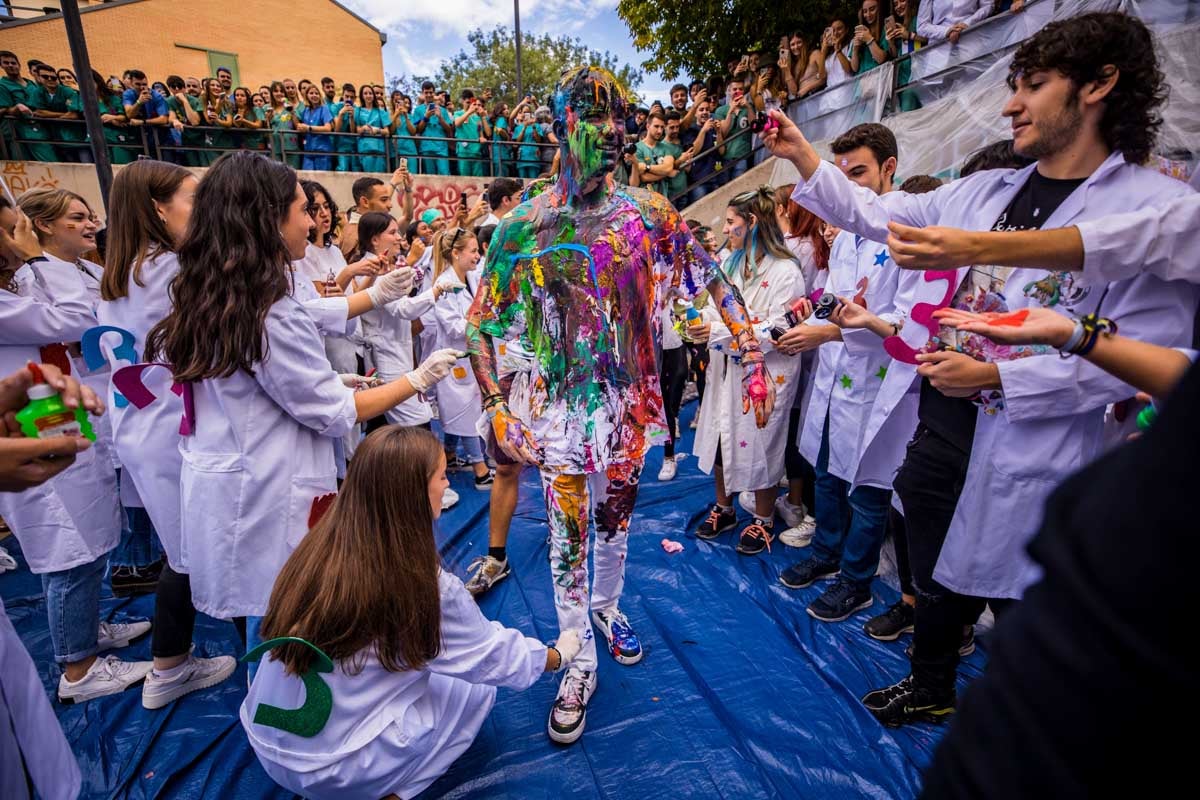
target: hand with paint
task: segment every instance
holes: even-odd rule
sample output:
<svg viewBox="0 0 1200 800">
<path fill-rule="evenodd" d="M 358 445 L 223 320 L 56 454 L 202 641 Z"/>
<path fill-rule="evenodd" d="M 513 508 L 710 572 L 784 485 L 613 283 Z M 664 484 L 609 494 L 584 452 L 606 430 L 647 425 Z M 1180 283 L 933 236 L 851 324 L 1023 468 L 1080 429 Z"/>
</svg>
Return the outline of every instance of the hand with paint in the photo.
<svg viewBox="0 0 1200 800">
<path fill-rule="evenodd" d="M 406 375 L 412 388 L 419 393 L 424 393 L 449 375 L 454 365 L 460 357 L 460 351 L 448 348 L 436 351 L 428 357 L 415 369 Z"/>
<path fill-rule="evenodd" d="M 933 317 L 946 326 L 983 336 L 1001 344 L 1039 344 L 1060 348 L 1067 343 L 1075 329 L 1075 322 L 1072 318 L 1047 308 L 1028 308 L 1014 312 L 977 314 L 947 307 L 933 311 Z"/>
<path fill-rule="evenodd" d="M 486 408 L 496 440 L 502 450 L 509 458 L 521 463 L 536 465 L 540 464 L 541 460 L 538 455 L 539 448 L 532 434 L 511 412 L 501 399 Z"/>
<path fill-rule="evenodd" d="M 393 270 L 376 279 L 374 283 L 366 290 L 373 304 L 377 308 L 408 296 L 411 291 L 414 280 L 414 270 L 410 267 L 405 266 Z"/>
<path fill-rule="evenodd" d="M 756 359 L 750 360 L 748 353 L 742 360 L 743 374 L 742 386 L 743 390 L 743 414 L 748 413 L 753 406 L 757 428 L 765 428 L 774 407 L 775 397 L 775 390 L 773 382 L 760 353 Z"/>
</svg>

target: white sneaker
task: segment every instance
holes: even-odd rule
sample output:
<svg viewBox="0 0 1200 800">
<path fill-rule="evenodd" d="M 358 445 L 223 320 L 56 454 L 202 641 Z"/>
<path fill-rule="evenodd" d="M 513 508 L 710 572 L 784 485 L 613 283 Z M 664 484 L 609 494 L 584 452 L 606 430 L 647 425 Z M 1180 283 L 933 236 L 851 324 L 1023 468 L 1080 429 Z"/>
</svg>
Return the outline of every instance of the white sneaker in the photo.
<svg viewBox="0 0 1200 800">
<path fill-rule="evenodd" d="M 191 692 L 213 686 L 228 678 L 236 669 L 236 659 L 231 656 L 221 656 L 210 658 L 197 658 L 189 654 L 188 659 L 175 679 L 167 679 L 157 676 L 152 670 L 146 677 L 143 687 L 142 700 L 143 707 L 147 709 L 158 709 Z"/>
<path fill-rule="evenodd" d="M 59 700 L 66 704 L 83 702 L 100 697 L 119 693 L 146 678 L 154 665 L 149 661 L 123 661 L 116 657 L 110 655 L 98 657 L 83 678 L 75 682 L 68 681 L 65 674 L 61 676 L 58 691 Z"/>
<path fill-rule="evenodd" d="M 787 499 L 786 495 L 780 495 L 775 504 L 776 512 L 786 524 L 790 528 L 799 526 L 807 515 L 807 511 L 803 504 L 795 505 L 791 504 Z"/>
<path fill-rule="evenodd" d="M 571 666 L 561 681 L 556 699 L 552 707 L 547 726 L 547 730 L 550 740 L 560 744 L 569 744 L 577 741 L 585 730 L 587 706 L 597 687 L 597 676 L 595 671 L 584 671 Z"/>
<path fill-rule="evenodd" d="M 16 561 L 4 547 L 0 546 L 0 573 L 17 569 L 18 565 Z"/>
<path fill-rule="evenodd" d="M 117 649 L 128 646 L 132 641 L 151 631 L 152 622 L 145 620 L 128 623 L 119 623 L 101 622 L 99 626 L 97 646 L 100 651 Z"/>
<path fill-rule="evenodd" d="M 757 516 L 755 496 L 755 491 L 744 491 L 739 493 L 738 501 L 741 508 L 751 515 Z"/>
<path fill-rule="evenodd" d="M 674 457 L 664 457 L 663 463 L 658 475 L 658 481 L 668 481 L 672 480 L 676 477 L 677 467 Z"/>
<path fill-rule="evenodd" d="M 804 517 L 800 524 L 787 529 L 778 536 L 779 541 L 790 547 L 805 547 L 810 544 L 815 532 L 816 524 L 815 519 L 809 515 Z"/>
<path fill-rule="evenodd" d="M 460 498 L 457 492 L 448 486 L 443 494 L 442 503 L 442 511 L 446 511 L 453 507 L 459 502 Z"/>
</svg>

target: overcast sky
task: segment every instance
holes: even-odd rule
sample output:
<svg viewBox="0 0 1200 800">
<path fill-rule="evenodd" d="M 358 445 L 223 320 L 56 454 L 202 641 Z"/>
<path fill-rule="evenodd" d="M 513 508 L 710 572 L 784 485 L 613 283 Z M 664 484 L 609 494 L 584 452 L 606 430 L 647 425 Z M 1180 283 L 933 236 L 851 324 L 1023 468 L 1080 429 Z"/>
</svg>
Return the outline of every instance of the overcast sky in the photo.
<svg viewBox="0 0 1200 800">
<path fill-rule="evenodd" d="M 339 0 L 389 35 L 383 51 L 385 71 L 392 74 L 432 75 L 441 61 L 464 48 L 468 31 L 478 27 L 488 30 L 499 24 L 513 28 L 513 3 L 509 0 L 420 0 L 406 3 L 395 0 Z M 628 30 L 615 12 L 615 0 L 521 0 L 521 23 L 523 32 L 579 37 L 591 48 L 610 51 L 623 62 L 638 66 L 643 57 L 634 48 Z M 638 91 L 644 98 L 665 100 L 669 83 L 649 74 Z"/>
</svg>

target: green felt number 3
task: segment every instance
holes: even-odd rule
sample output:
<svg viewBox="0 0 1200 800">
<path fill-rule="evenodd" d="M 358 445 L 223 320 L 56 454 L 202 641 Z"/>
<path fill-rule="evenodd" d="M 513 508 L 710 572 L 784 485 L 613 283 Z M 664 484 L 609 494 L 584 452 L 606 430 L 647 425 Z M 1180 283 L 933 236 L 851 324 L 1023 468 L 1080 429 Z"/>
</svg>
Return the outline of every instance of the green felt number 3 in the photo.
<svg viewBox="0 0 1200 800">
<path fill-rule="evenodd" d="M 289 643 L 303 644 L 313 650 L 317 656 L 314 665 L 300 677 L 306 689 L 305 703 L 297 709 L 285 709 L 265 703 L 259 703 L 252 722 L 308 738 L 315 736 L 321 732 L 331 716 L 333 703 L 331 689 L 319 673 L 330 673 L 335 669 L 332 660 L 319 648 L 303 639 L 295 637 L 279 637 L 261 643 L 245 654 L 241 660 L 245 662 L 259 662 L 264 654 L 278 646 Z"/>
</svg>

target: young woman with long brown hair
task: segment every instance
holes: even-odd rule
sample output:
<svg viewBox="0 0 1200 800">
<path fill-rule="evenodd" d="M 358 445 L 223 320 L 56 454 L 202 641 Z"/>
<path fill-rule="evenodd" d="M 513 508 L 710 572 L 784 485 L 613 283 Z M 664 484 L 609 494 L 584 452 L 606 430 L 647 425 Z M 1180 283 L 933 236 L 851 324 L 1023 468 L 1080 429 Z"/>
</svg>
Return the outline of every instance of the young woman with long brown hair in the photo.
<svg viewBox="0 0 1200 800">
<path fill-rule="evenodd" d="M 436 353 L 417 369 L 388 384 L 356 392 L 344 385 L 325 357 L 320 331 L 309 312 L 293 295 L 292 261 L 303 258 L 312 224 L 306 197 L 290 167 L 248 151 L 237 151 L 221 157 L 198 185 L 187 235 L 178 249 L 179 271 L 170 287 L 175 308 L 148 333 L 146 360 L 165 360 L 184 389 L 189 415 L 180 448 L 183 459 L 181 490 L 182 535 L 196 608 L 224 620 L 265 614 L 270 587 L 286 559 L 308 530 L 310 517 L 337 488 L 333 439 L 344 435 L 356 421 L 376 415 L 434 384 L 448 373 L 454 356 Z M 383 301 L 378 287 L 341 300 L 353 314 L 357 305 Z"/>
<path fill-rule="evenodd" d="M 277 783 L 306 797 L 414 798 L 439 776 L 471 745 L 495 702 L 496 686 L 526 690 L 546 671 L 559 671 L 578 654 L 580 631 L 566 631 L 553 647 L 486 619 L 459 579 L 441 568 L 434 532 L 447 482 L 445 458 L 437 438 L 423 429 L 387 426 L 369 435 L 359 448 L 338 497 L 288 559 L 276 581 L 260 631 L 271 655 L 263 659 L 241 710 L 241 721 L 262 766 Z M 304 729 L 272 719 L 269 707 L 292 709 L 312 703 L 314 679 L 329 687 L 330 701 Z"/>
<path fill-rule="evenodd" d="M 123 647 L 152 628 L 145 619 L 117 624 L 100 621 L 99 593 L 110 554 L 120 544 L 122 531 L 117 474 L 112 455 L 111 431 L 106 417 L 92 418 L 96 444 L 77 455 L 75 463 L 45 484 L 17 493 L 0 493 L 0 513 L 18 540 L 32 572 L 41 576 L 55 659 L 63 666 L 57 691 L 62 702 L 81 702 L 119 692 L 141 681 L 151 669 L 150 662 L 127 662 L 101 651 Z M 96 220 L 83 197 L 63 189 L 40 187 L 23 193 L 18 201 L 41 250 L 14 274 L 16 294 L 62 310 L 74 309 L 73 321 L 54 334 L 27 323 L 0 331 L 0 368 L 5 375 L 24 366 L 27 361 L 52 363 L 77 376 L 100 396 L 106 391 L 107 373 L 92 373 L 65 343 L 77 343 L 95 323 L 94 311 L 101 267 L 81 257 L 95 246 Z"/>
<path fill-rule="evenodd" d="M 233 657 L 199 658 L 191 655 L 195 617 L 189 580 L 181 553 L 179 422 L 185 410 L 182 400 L 171 391 L 171 376 L 167 370 L 155 370 L 143 375 L 143 382 L 158 399 L 141 410 L 118 402 L 114 386 L 107 397 L 111 410 L 114 445 L 123 468 L 122 485 L 131 482 L 135 490 L 124 501 L 127 506 L 140 505 L 139 513 L 148 514 L 167 557 L 156 587 L 155 620 L 151 650 L 155 666 L 143 685 L 143 706 L 157 709 L 192 691 L 212 686 L 227 678 L 237 666 Z M 168 289 L 180 266 L 174 251 L 186 233 L 198 180 L 184 168 L 161 161 L 139 160 L 117 174 L 111 192 L 107 259 L 97 316 L 101 324 L 117 327 L 133 334 L 132 353 L 123 358 L 120 347 L 108 351 L 112 371 L 136 363 L 150 329 L 170 313 L 172 305 Z"/>
</svg>

